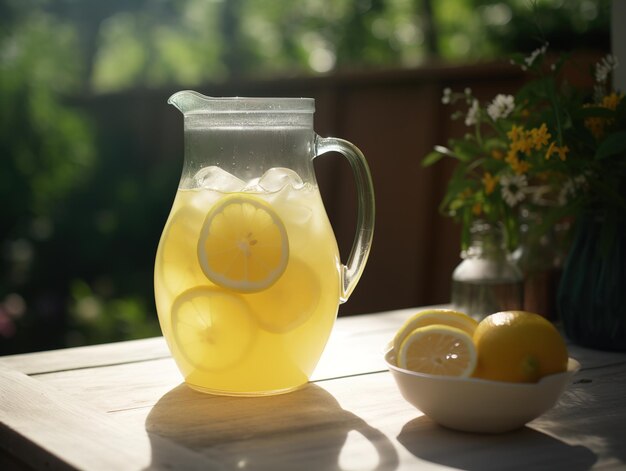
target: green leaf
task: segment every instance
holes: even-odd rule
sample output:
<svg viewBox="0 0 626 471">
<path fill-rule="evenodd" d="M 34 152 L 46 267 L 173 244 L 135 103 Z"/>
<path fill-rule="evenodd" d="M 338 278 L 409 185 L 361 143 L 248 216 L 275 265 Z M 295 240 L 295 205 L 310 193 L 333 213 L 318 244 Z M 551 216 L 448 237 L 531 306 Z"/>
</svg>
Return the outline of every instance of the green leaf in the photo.
<svg viewBox="0 0 626 471">
<path fill-rule="evenodd" d="M 462 161 L 467 162 L 471 161 L 475 157 L 483 153 L 482 149 L 477 144 L 472 142 L 464 141 L 458 140 L 460 141 L 455 141 L 454 151 L 458 158 Z"/>
<path fill-rule="evenodd" d="M 487 138 L 484 142 L 484 144 L 485 150 L 490 151 L 494 149 L 506 149 L 507 145 L 507 143 L 502 139 L 497 137 L 493 137 L 491 138 Z M 511 128 L 511 126 L 507 126 L 506 128 L 507 130 Z"/>
<path fill-rule="evenodd" d="M 465 200 L 458 198 L 453 200 L 452 200 L 448 206 L 449 210 L 455 212 L 457 211 L 464 206 L 465 206 Z"/>
<path fill-rule="evenodd" d="M 585 107 L 578 110 L 577 115 L 582 118 L 593 117 L 598 117 L 613 118 L 615 115 L 615 111 L 604 107 L 598 106 L 588 106 L 590 107 Z"/>
<path fill-rule="evenodd" d="M 595 155 L 595 159 L 600 160 L 626 151 L 626 131 L 620 131 L 615 133 L 608 136 L 600 145 L 597 150 Z"/>
<path fill-rule="evenodd" d="M 426 155 L 422 161 L 422 165 L 423 167 L 427 167 L 432 165 L 440 160 L 444 155 L 443 153 L 435 151 L 433 151 Z"/>
</svg>

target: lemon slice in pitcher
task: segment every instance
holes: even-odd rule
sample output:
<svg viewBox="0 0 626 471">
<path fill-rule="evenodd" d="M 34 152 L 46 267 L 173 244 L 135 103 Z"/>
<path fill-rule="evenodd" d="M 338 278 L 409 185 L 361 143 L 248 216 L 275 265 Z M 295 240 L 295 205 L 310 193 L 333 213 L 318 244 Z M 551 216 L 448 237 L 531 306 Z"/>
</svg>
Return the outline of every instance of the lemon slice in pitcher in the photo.
<svg viewBox="0 0 626 471">
<path fill-rule="evenodd" d="M 263 290 L 273 285 L 284 272 L 288 262 L 289 250 L 287 233 L 283 222 L 269 204 L 259 198 L 247 195 L 234 195 L 225 197 L 217 203 L 207 215 L 201 230 L 197 251 L 199 262 L 204 274 L 214 283 L 225 288 L 240 292 L 255 292 Z"/>
<path fill-rule="evenodd" d="M 321 292 L 320 281 L 311 268 L 302 261 L 293 256 L 284 274 L 273 286 L 272 290 L 249 294 L 245 296 L 249 303 L 255 317 L 263 329 L 273 333 L 282 333 L 293 330 L 306 322 L 313 314 L 318 306 Z"/>
<path fill-rule="evenodd" d="M 169 218 L 159 245 L 157 260 L 159 269 L 157 274 L 159 282 L 173 296 L 193 286 L 204 284 L 205 280 L 201 273 L 198 273 L 194 259 L 196 241 L 203 214 L 196 208 L 192 206 L 183 206 Z"/>
<path fill-rule="evenodd" d="M 197 287 L 186 291 L 176 298 L 171 309 L 171 325 L 176 347 L 191 366 L 202 370 L 211 371 L 222 370 L 233 366 L 243 359 L 250 350 L 257 330 L 256 323 L 245 301 L 238 296 L 218 289 L 207 287 Z"/>
</svg>

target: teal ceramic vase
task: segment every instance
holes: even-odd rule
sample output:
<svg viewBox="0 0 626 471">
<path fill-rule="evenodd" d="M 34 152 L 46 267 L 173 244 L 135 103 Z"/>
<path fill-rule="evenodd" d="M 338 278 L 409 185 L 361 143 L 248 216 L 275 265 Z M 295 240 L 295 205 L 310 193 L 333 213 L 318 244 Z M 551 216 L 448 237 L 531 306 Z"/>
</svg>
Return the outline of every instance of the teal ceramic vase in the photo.
<svg viewBox="0 0 626 471">
<path fill-rule="evenodd" d="M 622 215 L 617 218 L 607 218 L 596 215 L 586 215 L 580 218 L 576 227 L 572 246 L 566 260 L 559 286 L 557 298 L 558 311 L 567 337 L 575 343 L 583 346 L 608 350 L 626 350 L 626 215 Z"/>
</svg>

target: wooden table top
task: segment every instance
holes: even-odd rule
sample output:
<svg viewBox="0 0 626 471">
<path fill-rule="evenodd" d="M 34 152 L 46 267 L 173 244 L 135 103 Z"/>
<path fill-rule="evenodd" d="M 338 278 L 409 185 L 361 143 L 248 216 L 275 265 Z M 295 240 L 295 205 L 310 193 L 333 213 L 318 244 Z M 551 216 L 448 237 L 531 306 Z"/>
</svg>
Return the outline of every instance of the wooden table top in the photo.
<svg viewBox="0 0 626 471">
<path fill-rule="evenodd" d="M 384 364 L 381 351 L 398 327 L 416 308 L 338 319 L 323 357 L 308 387 L 291 394 L 262 398 L 219 397 L 198 393 L 185 386 L 162 338 L 149 339 L 12 356 L 0 357 L 0 469 L 34 469 L 129 470 L 158 469 L 249 470 L 400 470 L 433 469 L 493 470 L 512 469 L 626 469 L 626 354 L 597 351 L 570 345 L 570 354 L 583 365 L 555 408 L 517 431 L 498 435 L 461 433 L 440 427 L 404 401 Z"/>
</svg>

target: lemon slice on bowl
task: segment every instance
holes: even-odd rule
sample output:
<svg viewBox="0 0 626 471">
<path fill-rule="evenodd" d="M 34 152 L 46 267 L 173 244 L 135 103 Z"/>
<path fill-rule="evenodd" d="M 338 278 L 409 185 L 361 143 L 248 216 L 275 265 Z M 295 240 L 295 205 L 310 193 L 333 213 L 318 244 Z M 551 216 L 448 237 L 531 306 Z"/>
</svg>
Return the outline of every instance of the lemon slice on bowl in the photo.
<svg viewBox="0 0 626 471">
<path fill-rule="evenodd" d="M 397 354 L 397 363 L 400 368 L 426 374 L 464 377 L 468 377 L 473 373 L 476 366 L 477 356 L 472 337 L 466 332 L 460 329 L 444 325 L 430 325 L 423 327 L 419 327 L 408 334 L 402 343 Z"/>
<path fill-rule="evenodd" d="M 225 369 L 235 365 L 245 357 L 252 347 L 254 338 L 258 328 L 246 302 L 240 296 L 210 287 L 196 287 L 184 292 L 175 299 L 171 309 L 171 326 L 177 348 L 190 365 L 201 370 L 212 371 Z"/>
<path fill-rule="evenodd" d="M 464 313 L 448 309 L 429 309 L 418 312 L 405 321 L 396 334 L 392 342 L 395 352 L 398 353 L 402 343 L 411 332 L 417 328 L 435 324 L 455 327 L 462 330 L 472 336 L 478 324 L 478 322 Z"/>
<path fill-rule="evenodd" d="M 208 213 L 201 229 L 197 249 L 197 253 L 200 265 L 207 278 L 217 285 L 239 292 L 254 292 L 263 290 L 274 284 L 280 277 L 287 266 L 289 255 L 288 236 L 283 222 L 268 203 L 259 198 L 248 195 L 233 195 L 222 198 Z"/>
</svg>

